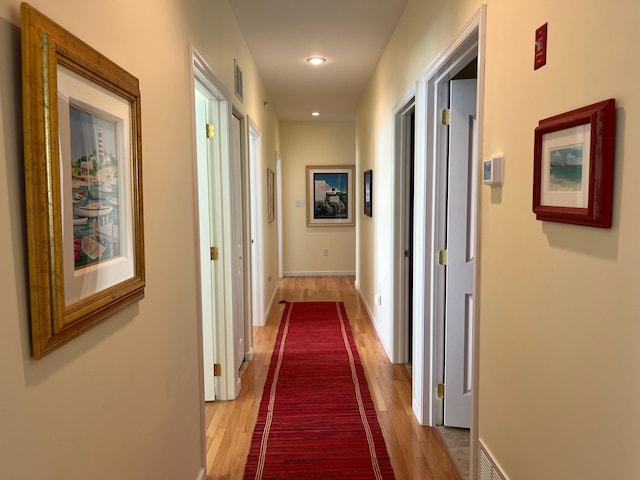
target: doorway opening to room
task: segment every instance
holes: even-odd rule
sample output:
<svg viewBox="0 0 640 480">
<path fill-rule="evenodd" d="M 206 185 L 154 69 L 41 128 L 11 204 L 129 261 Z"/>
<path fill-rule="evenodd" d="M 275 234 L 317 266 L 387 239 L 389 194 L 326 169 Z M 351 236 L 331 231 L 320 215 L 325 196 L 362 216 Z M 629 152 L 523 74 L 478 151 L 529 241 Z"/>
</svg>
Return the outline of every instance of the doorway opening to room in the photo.
<svg viewBox="0 0 640 480">
<path fill-rule="evenodd" d="M 438 377 L 445 386 L 445 394 L 443 400 L 442 425 L 470 429 L 473 346 L 471 335 L 474 320 L 473 271 L 475 258 L 476 228 L 475 210 L 477 163 L 476 143 L 477 133 L 476 105 L 477 101 L 477 57 L 476 57 L 448 82 L 448 101 L 447 127 L 442 134 L 448 137 L 446 161 L 443 169 L 446 175 L 445 227 L 444 232 L 445 255 L 440 257 L 439 262 L 444 274 L 444 320 L 439 341 L 444 343 L 438 360 L 443 365 L 438 370 Z"/>
<path fill-rule="evenodd" d="M 201 324 L 200 330 L 203 385 L 202 398 L 206 401 L 235 399 L 240 389 L 239 369 L 244 353 L 244 328 L 237 327 L 242 310 L 237 308 L 238 303 L 244 301 L 242 290 L 237 288 L 234 248 L 237 232 L 242 230 L 242 208 L 231 201 L 233 188 L 241 189 L 240 175 L 236 175 L 231 159 L 230 129 L 231 105 L 228 93 L 196 50 L 192 48 L 193 70 L 193 121 L 195 156 L 194 167 L 197 221 L 196 230 L 197 246 L 198 296 Z"/>
<path fill-rule="evenodd" d="M 415 127 L 416 123 L 415 90 L 411 90 L 395 111 L 395 127 L 396 137 L 395 172 L 396 212 L 398 218 L 397 227 L 395 231 L 396 257 L 395 280 L 396 289 L 394 293 L 395 315 L 399 328 L 396 349 L 399 363 L 404 364 L 411 376 L 412 371 L 413 357 L 413 272 L 414 266 L 413 251 L 415 145 Z"/>
<path fill-rule="evenodd" d="M 471 397 L 473 381 L 473 332 L 475 317 L 473 281 L 474 277 L 476 221 L 475 216 L 477 163 L 477 60 L 477 56 L 448 82 L 449 106 L 446 120 L 448 140 L 446 163 L 447 189 L 445 207 L 445 253 L 439 260 L 444 272 L 444 318 L 442 323 L 438 322 L 440 335 L 437 340 L 442 347 L 436 359 L 438 380 L 438 398 L 442 403 L 442 417 L 437 419 L 438 429 L 445 443 L 457 455 L 451 455 L 463 475 L 468 475 L 470 452 L 470 434 L 472 407 Z"/>
<path fill-rule="evenodd" d="M 260 131 L 255 123 L 249 118 L 248 125 L 249 154 L 250 198 L 250 223 L 251 279 L 251 297 L 253 326 L 264 326 L 266 321 L 265 312 L 264 267 L 263 253 L 264 249 L 264 236 L 262 218 L 262 208 L 264 195 L 261 178 L 262 172 L 262 140 Z"/>
<path fill-rule="evenodd" d="M 416 103 L 416 158 L 414 175 L 413 288 L 416 293 L 413 300 L 412 399 L 415 414 L 421 424 L 433 426 L 448 425 L 470 429 L 468 462 L 471 479 L 477 475 L 477 454 L 474 441 L 477 437 L 477 345 L 475 268 L 477 235 L 477 158 L 482 139 L 482 121 L 486 9 L 483 5 L 425 71 Z M 464 125 L 466 129 L 459 131 L 449 124 L 455 113 L 459 96 L 472 106 L 471 110 L 462 108 L 461 118 L 452 122 Z M 468 69 L 473 70 L 472 80 L 460 78 Z M 462 94 L 463 90 L 470 92 L 471 96 Z"/>
</svg>

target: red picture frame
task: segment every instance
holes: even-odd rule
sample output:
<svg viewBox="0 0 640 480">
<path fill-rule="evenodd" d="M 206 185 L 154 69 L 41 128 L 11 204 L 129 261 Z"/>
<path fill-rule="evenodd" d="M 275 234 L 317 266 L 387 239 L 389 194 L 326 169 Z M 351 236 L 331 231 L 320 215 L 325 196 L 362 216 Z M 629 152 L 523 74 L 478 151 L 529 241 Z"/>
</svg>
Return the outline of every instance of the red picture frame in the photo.
<svg viewBox="0 0 640 480">
<path fill-rule="evenodd" d="M 605 228 L 611 228 L 612 216 L 615 143 L 615 100 L 613 98 L 541 120 L 535 130 L 534 149 L 533 210 L 537 220 Z"/>
</svg>

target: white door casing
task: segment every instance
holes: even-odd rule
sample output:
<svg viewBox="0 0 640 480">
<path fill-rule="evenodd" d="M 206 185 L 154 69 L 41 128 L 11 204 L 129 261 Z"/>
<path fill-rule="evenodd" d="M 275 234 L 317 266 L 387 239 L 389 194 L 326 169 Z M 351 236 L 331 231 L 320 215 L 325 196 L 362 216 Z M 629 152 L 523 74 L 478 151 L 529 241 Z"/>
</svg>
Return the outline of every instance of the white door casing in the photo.
<svg viewBox="0 0 640 480">
<path fill-rule="evenodd" d="M 473 59 L 478 57 L 478 119 L 482 119 L 482 96 L 484 68 L 484 32 L 486 28 L 486 5 L 482 5 L 474 15 L 458 32 L 447 47 L 437 56 L 426 70 L 416 97 L 416 136 L 414 240 L 414 290 L 421 293 L 414 296 L 414 356 L 412 382 L 412 407 L 420 424 L 434 426 L 443 424 L 443 401 L 437 397 L 437 386 L 443 379 L 445 282 L 444 269 L 438 265 L 438 251 L 446 248 L 446 209 L 448 134 L 445 127 L 441 125 L 442 110 L 449 106 L 449 81 Z M 477 142 L 481 143 L 482 124 L 479 120 Z M 479 351 L 475 347 L 474 357 Z"/>
<path fill-rule="evenodd" d="M 230 150 L 231 158 L 231 180 L 233 185 L 232 192 L 232 212 L 231 217 L 233 232 L 233 240 L 234 250 L 233 254 L 234 274 L 234 316 L 235 336 L 234 340 L 235 356 L 235 368 L 239 370 L 245 356 L 245 322 L 244 299 L 244 237 L 242 207 L 243 203 L 242 184 L 240 120 L 232 114 L 231 121 L 231 146 Z"/>
<path fill-rule="evenodd" d="M 254 326 L 264 326 L 265 322 L 264 300 L 263 257 L 263 201 L 262 163 L 261 154 L 261 138 L 259 130 L 249 118 L 249 158 L 250 180 L 250 200 L 251 206 L 250 210 L 251 224 L 251 280 L 252 290 L 251 294 L 252 304 L 252 320 Z"/>
<path fill-rule="evenodd" d="M 202 344 L 202 373 L 204 380 L 213 375 L 210 359 L 221 365 L 221 374 L 216 380 L 215 399 L 230 400 L 236 398 L 240 389 L 240 381 L 235 362 L 234 292 L 233 243 L 231 209 L 231 188 L 229 127 L 231 114 L 230 95 L 217 79 L 202 57 L 195 49 L 191 48 L 193 63 L 192 77 L 194 90 L 193 107 L 195 155 L 194 165 L 197 219 L 196 236 L 198 244 L 198 301 L 200 305 L 201 324 L 199 334 Z M 207 122 L 214 126 L 215 134 L 210 136 L 207 132 Z M 212 247 L 218 247 L 218 260 L 212 260 Z M 199 103 L 204 105 L 205 124 L 198 123 L 203 110 Z M 204 354 L 210 343 L 216 354 Z M 205 147 L 200 149 L 197 141 L 204 137 Z M 210 393 L 206 394 L 203 386 L 203 398 L 212 399 Z"/>
<path fill-rule="evenodd" d="M 395 177 L 394 181 L 396 226 L 394 230 L 394 283 L 393 308 L 396 325 L 396 331 L 394 337 L 393 362 L 406 364 L 412 362 L 413 340 L 412 322 L 413 304 L 413 264 L 414 260 L 413 249 L 413 189 L 414 181 L 413 166 L 415 154 L 415 131 L 416 87 L 412 87 L 403 97 L 394 110 L 395 163 L 394 167 Z"/>
<path fill-rule="evenodd" d="M 447 223 L 447 245 L 445 325 L 445 350 L 444 373 L 445 392 L 444 403 L 444 425 L 463 428 L 470 428 L 473 347 L 472 339 L 474 310 L 473 300 L 473 270 L 475 255 L 475 208 L 473 203 L 475 198 L 475 166 L 477 162 L 475 151 L 476 94 L 477 84 L 475 79 L 450 81 L 450 112 Z"/>
<path fill-rule="evenodd" d="M 483 4 L 431 63 L 424 73 L 416 101 L 416 143 L 415 200 L 416 210 L 414 218 L 414 290 L 423 294 L 414 296 L 415 336 L 412 384 L 412 407 L 420 424 L 433 426 L 443 424 L 443 401 L 437 397 L 437 384 L 442 381 L 444 352 L 443 332 L 444 328 L 444 270 L 438 264 L 438 250 L 446 248 L 446 216 L 440 213 L 446 209 L 446 162 L 448 146 L 440 124 L 441 110 L 448 107 L 448 91 L 449 81 L 472 60 L 477 57 L 477 134 L 476 143 L 478 150 L 482 144 L 483 128 L 483 110 L 487 16 L 487 5 Z M 481 299 L 474 293 L 475 324 L 473 328 L 473 373 L 470 460 L 470 479 L 478 476 L 478 452 L 477 448 L 478 426 L 478 324 L 483 320 L 477 316 Z M 476 254 L 474 277 L 482 259 Z M 470 182 L 479 185 L 479 178 L 472 178 Z M 478 209 L 477 197 L 472 208 Z M 474 279 L 473 288 L 477 289 L 477 279 Z"/>
<path fill-rule="evenodd" d="M 204 128 L 196 129 L 196 148 L 197 152 L 196 173 L 196 179 L 198 187 L 198 220 L 200 233 L 198 247 L 199 248 L 202 328 L 204 375 L 204 401 L 213 401 L 216 397 L 216 379 L 213 374 L 215 361 L 217 357 L 216 344 L 215 311 L 213 305 L 213 279 L 212 265 L 209 259 L 209 250 L 211 242 L 209 220 L 209 186 L 208 159 L 210 154 Z M 202 84 L 196 81 L 195 88 L 195 125 L 202 125 L 211 121 L 209 117 L 212 110 L 206 90 Z"/>
<path fill-rule="evenodd" d="M 275 174 L 276 180 L 275 192 L 276 204 L 276 214 L 278 245 L 278 278 L 282 279 L 284 275 L 283 270 L 283 236 L 282 207 L 282 194 L 281 196 L 282 188 L 282 159 L 279 154 L 276 153 L 275 161 L 276 165 L 276 170 Z"/>
</svg>

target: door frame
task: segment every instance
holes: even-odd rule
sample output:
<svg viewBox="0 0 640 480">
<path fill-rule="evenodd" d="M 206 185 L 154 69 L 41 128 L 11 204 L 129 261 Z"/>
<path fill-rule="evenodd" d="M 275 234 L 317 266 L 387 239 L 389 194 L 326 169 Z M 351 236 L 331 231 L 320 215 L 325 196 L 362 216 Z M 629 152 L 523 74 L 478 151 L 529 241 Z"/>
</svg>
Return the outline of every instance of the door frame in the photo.
<svg viewBox="0 0 640 480">
<path fill-rule="evenodd" d="M 394 335 L 393 362 L 404 364 L 408 362 L 409 344 L 413 339 L 409 338 L 408 323 L 408 310 L 413 308 L 413 304 L 407 305 L 408 286 L 406 280 L 408 272 L 404 252 L 407 241 L 407 222 L 409 221 L 406 200 L 406 180 L 410 157 L 408 141 L 410 124 L 409 118 L 412 112 L 417 113 L 416 96 L 418 83 L 405 93 L 394 109 L 394 137 L 395 141 L 394 166 L 394 193 L 396 224 L 400 226 L 394 230 L 393 246 L 394 264 L 394 272 L 393 313 L 396 320 L 396 330 Z"/>
<path fill-rule="evenodd" d="M 220 264 L 216 285 L 221 287 L 215 292 L 214 305 L 219 319 L 233 318 L 233 303 L 229 299 L 233 299 L 233 263 L 232 256 L 233 248 L 225 248 L 233 246 L 229 225 L 232 220 L 230 213 L 229 170 L 229 147 L 230 143 L 229 128 L 231 113 L 230 93 L 218 79 L 202 56 L 194 47 L 190 45 L 190 73 L 193 143 L 193 161 L 196 219 L 201 209 L 209 207 L 199 203 L 198 196 L 198 180 L 197 176 L 198 158 L 196 146 L 195 101 L 195 85 L 196 79 L 206 87 L 208 91 L 218 102 L 221 125 L 216 127 L 221 149 L 220 178 L 216 186 L 220 189 L 222 205 L 217 209 L 222 219 L 222 227 L 219 232 L 221 244 L 219 260 Z M 217 394 L 220 400 L 236 399 L 240 389 L 240 380 L 235 365 L 233 347 L 235 343 L 233 324 L 228 325 L 223 320 L 214 324 L 216 344 L 216 362 L 221 364 L 222 370 L 219 378 Z M 203 260 L 198 247 L 196 268 L 197 274 L 198 330 L 200 369 L 201 378 L 204 378 L 203 325 L 202 306 L 202 270 L 199 263 Z M 201 227 L 198 222 L 195 226 L 196 245 L 200 245 Z M 202 397 L 204 400 L 204 385 L 202 385 Z"/>
<path fill-rule="evenodd" d="M 443 350 L 445 290 L 444 270 L 438 266 L 438 250 L 445 248 L 446 228 L 446 179 L 447 141 L 446 132 L 440 123 L 441 111 L 448 106 L 448 81 L 474 58 L 478 58 L 477 110 L 477 128 L 476 147 L 480 159 L 482 151 L 485 60 L 486 5 L 484 3 L 454 37 L 447 47 L 437 56 L 424 73 L 416 100 L 416 131 L 420 132 L 416 138 L 416 157 L 424 161 L 416 161 L 414 203 L 415 207 L 414 226 L 414 291 L 424 293 L 414 297 L 414 356 L 412 382 L 412 397 L 413 409 L 420 424 L 435 426 L 442 408 L 437 398 L 437 372 L 439 355 Z M 474 266 L 473 291 L 474 298 L 473 357 L 470 468 L 471 478 L 475 478 L 477 470 L 478 386 L 478 343 L 479 319 L 478 271 L 480 262 L 478 200 L 480 181 L 476 176 L 476 197 L 473 201 L 476 215 L 476 261 Z"/>
<path fill-rule="evenodd" d="M 250 182 L 250 220 L 251 282 L 252 326 L 265 326 L 264 265 L 263 254 L 264 245 L 263 222 L 263 195 L 261 134 L 257 126 L 250 117 L 247 117 L 248 135 L 248 158 Z"/>
<path fill-rule="evenodd" d="M 214 273 L 215 269 L 207 254 L 210 250 L 214 233 L 219 229 L 214 226 L 212 210 L 213 206 L 210 202 L 212 188 L 212 180 L 208 165 L 212 164 L 219 155 L 217 142 L 213 145 L 211 140 L 204 137 L 203 123 L 211 122 L 216 123 L 213 119 L 219 117 L 220 103 L 213 93 L 213 87 L 204 79 L 197 75 L 194 81 L 194 112 L 195 152 L 196 156 L 194 177 L 196 181 L 196 227 L 198 264 L 197 262 L 199 285 L 198 291 L 199 309 L 202 331 L 203 367 L 205 372 L 213 372 L 215 363 L 219 361 L 217 339 L 218 332 L 216 326 L 219 313 L 215 306 L 217 302 L 214 293 L 216 277 Z M 218 395 L 218 378 L 212 375 L 203 375 L 204 391 L 204 401 L 213 401 Z"/>
<path fill-rule="evenodd" d="M 243 138 L 242 129 L 242 120 L 232 107 L 229 127 L 230 149 L 230 156 L 229 167 L 231 191 L 231 213 L 233 248 L 233 268 L 234 290 L 233 294 L 234 316 L 234 342 L 236 369 L 240 369 L 247 356 L 247 351 L 251 356 L 252 346 L 252 336 L 247 337 L 247 331 L 251 332 L 251 328 L 247 329 L 246 300 L 247 296 L 245 291 L 246 263 L 245 259 L 246 243 L 246 234 L 244 222 L 244 195 L 245 191 L 243 169 L 242 142 Z M 238 145 L 235 144 L 234 134 L 236 120 L 238 129 Z M 242 268 L 239 276 L 238 268 Z"/>
<path fill-rule="evenodd" d="M 282 207 L 282 160 L 280 154 L 276 151 L 275 158 L 275 169 L 276 167 L 275 176 L 276 182 L 274 195 L 276 200 L 276 211 L 277 233 L 278 257 L 278 278 L 282 279 L 284 275 L 283 270 L 283 230 Z"/>
<path fill-rule="evenodd" d="M 240 149 L 242 184 L 242 219 L 244 239 L 243 264 L 244 264 L 244 302 L 245 322 L 244 326 L 245 330 L 244 334 L 245 338 L 245 361 L 252 361 L 254 352 L 253 347 L 252 301 L 251 250 L 251 239 L 250 186 L 251 184 L 250 177 L 248 139 L 248 123 L 247 116 L 233 106 L 232 111 L 232 115 L 238 119 L 240 123 Z"/>
</svg>

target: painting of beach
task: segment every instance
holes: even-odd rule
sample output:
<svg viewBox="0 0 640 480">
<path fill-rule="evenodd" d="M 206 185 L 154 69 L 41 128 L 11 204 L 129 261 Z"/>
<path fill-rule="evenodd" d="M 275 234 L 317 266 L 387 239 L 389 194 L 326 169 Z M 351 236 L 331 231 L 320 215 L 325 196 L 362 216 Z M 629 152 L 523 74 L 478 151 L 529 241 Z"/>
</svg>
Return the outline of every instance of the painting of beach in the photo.
<svg viewBox="0 0 640 480">
<path fill-rule="evenodd" d="M 559 192 L 578 192 L 582 190 L 583 176 L 583 145 L 574 145 L 576 146 L 565 147 L 549 150 L 549 156 L 550 160 L 549 167 L 549 183 L 548 190 Z"/>
</svg>

